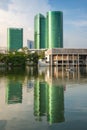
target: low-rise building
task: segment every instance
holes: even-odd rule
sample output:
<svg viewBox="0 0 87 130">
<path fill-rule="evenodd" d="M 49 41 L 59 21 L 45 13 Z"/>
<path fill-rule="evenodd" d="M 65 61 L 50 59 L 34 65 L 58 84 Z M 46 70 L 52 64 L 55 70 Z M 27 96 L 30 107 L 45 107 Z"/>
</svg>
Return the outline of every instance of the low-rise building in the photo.
<svg viewBox="0 0 87 130">
<path fill-rule="evenodd" d="M 54 66 L 52 65 L 63 66 L 72 66 L 70 65 L 77 66 L 86 66 L 87 64 L 87 49 L 76 49 L 62 48 L 55 48 L 53 49 L 49 49 L 45 52 L 46 62 L 49 62 L 49 65 Z"/>
</svg>

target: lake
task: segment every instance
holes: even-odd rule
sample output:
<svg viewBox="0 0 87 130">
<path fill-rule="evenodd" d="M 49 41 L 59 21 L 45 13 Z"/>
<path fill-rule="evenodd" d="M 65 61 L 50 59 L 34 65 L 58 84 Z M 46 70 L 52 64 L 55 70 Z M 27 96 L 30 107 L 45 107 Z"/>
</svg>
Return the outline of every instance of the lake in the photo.
<svg viewBox="0 0 87 130">
<path fill-rule="evenodd" d="M 62 68 L 54 67 L 41 67 L 37 68 L 33 67 L 26 67 L 25 69 L 17 68 L 11 69 L 10 67 L 7 71 L 5 68 L 0 68 L 0 130 L 58 130 L 56 129 L 63 130 L 87 130 L 87 68 L 85 67 L 77 68 L 76 67 L 74 71 L 66 71 L 65 68 L 61 67 Z"/>
</svg>

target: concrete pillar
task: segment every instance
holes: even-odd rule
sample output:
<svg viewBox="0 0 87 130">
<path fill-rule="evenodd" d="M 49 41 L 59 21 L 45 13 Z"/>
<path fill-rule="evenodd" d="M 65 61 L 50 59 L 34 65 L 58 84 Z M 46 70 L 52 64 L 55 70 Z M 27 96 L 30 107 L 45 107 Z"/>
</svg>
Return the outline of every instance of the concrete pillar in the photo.
<svg viewBox="0 0 87 130">
<path fill-rule="evenodd" d="M 69 67 L 69 55 L 67 53 L 67 67 Z"/>
<path fill-rule="evenodd" d="M 73 67 L 74 65 L 74 53 L 73 55 Z"/>
<path fill-rule="evenodd" d="M 50 70 L 49 71 L 50 73 L 49 76 L 51 80 L 53 76 L 53 68 L 54 67 L 50 66 Z"/>
<path fill-rule="evenodd" d="M 53 67 L 56 74 L 56 78 L 58 78 L 58 66 L 54 67 Z"/>
<path fill-rule="evenodd" d="M 63 53 L 62 55 L 62 67 L 63 65 Z"/>
<path fill-rule="evenodd" d="M 78 65 L 78 73 L 77 71 L 78 75 L 78 80 L 80 80 L 80 67 Z"/>
<path fill-rule="evenodd" d="M 86 72 L 87 70 L 87 55 L 86 57 Z"/>
<path fill-rule="evenodd" d="M 53 64 L 53 57 L 51 53 L 51 59 L 50 57 L 51 61 L 51 68 Z"/>
<path fill-rule="evenodd" d="M 58 54 L 57 54 L 57 62 L 58 62 Z M 58 64 L 58 63 L 57 63 Z M 58 66 L 58 65 L 57 66 Z"/>
<path fill-rule="evenodd" d="M 62 65 L 62 80 L 64 77 L 64 67 Z"/>
<path fill-rule="evenodd" d="M 78 67 L 79 65 L 79 53 L 78 55 Z"/>
<path fill-rule="evenodd" d="M 86 57 L 86 67 L 87 65 L 87 55 Z"/>
<path fill-rule="evenodd" d="M 73 72 L 73 79 L 75 79 L 75 72 Z"/>
</svg>

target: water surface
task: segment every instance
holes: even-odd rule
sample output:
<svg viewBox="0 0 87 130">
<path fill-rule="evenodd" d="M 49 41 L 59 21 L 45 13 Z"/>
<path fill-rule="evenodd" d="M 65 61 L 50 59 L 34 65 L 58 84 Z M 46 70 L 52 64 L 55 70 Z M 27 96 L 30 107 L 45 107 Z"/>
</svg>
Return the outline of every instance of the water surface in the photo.
<svg viewBox="0 0 87 130">
<path fill-rule="evenodd" d="M 56 68 L 58 67 L 50 68 L 35 68 L 31 67 L 30 69 L 29 67 L 25 69 L 18 69 L 16 68 L 11 70 L 11 69 L 7 70 L 4 68 L 0 68 L 0 130 L 58 130 L 56 129 L 63 130 L 71 130 L 76 129 L 83 130 L 87 130 L 87 69 L 85 68 L 78 68 L 73 72 L 67 72 L 66 73 L 65 68 Z"/>
</svg>

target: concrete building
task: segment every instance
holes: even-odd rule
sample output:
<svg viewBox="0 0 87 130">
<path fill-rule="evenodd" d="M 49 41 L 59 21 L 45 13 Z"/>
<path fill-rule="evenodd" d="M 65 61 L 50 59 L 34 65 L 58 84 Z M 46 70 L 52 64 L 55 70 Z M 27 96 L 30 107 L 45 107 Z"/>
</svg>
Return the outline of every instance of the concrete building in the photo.
<svg viewBox="0 0 87 130">
<path fill-rule="evenodd" d="M 87 66 L 87 49 L 74 49 L 60 48 L 56 48 L 52 49 L 48 49 L 45 53 L 47 63 L 48 61 L 49 63 L 49 65 L 54 66 L 52 65 L 61 66 Z"/>
<path fill-rule="evenodd" d="M 14 51 L 19 49 L 23 47 L 23 29 L 21 28 L 8 28 L 7 31 L 7 47 L 8 51 Z"/>
<path fill-rule="evenodd" d="M 28 49 L 34 49 L 34 42 L 31 40 L 27 40 L 27 45 Z"/>
<path fill-rule="evenodd" d="M 47 18 L 46 18 L 47 20 L 46 25 L 47 23 L 46 27 L 47 35 L 46 41 L 47 39 L 47 48 L 63 48 L 63 13 L 60 11 L 50 11 L 48 12 L 47 13 Z"/>
<path fill-rule="evenodd" d="M 35 16 L 34 23 L 34 37 L 35 49 L 45 48 L 45 18 L 42 14 L 38 14 Z"/>
</svg>

